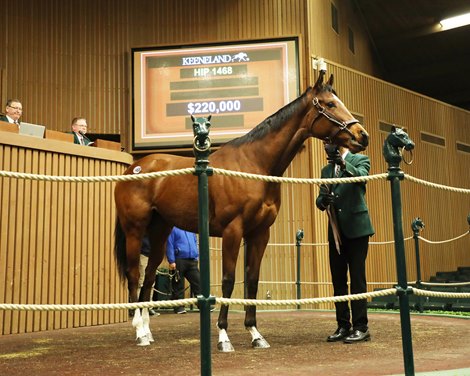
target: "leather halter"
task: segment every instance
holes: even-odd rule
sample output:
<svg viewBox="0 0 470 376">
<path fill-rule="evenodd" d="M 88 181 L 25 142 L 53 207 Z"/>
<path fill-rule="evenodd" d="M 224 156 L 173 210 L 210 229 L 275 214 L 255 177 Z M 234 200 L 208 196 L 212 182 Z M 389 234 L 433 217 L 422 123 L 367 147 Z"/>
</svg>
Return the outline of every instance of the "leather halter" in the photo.
<svg viewBox="0 0 470 376">
<path fill-rule="evenodd" d="M 355 139 L 354 134 L 350 131 L 349 127 L 354 124 L 361 122 L 354 118 L 350 120 L 346 121 L 342 121 L 337 118 L 333 115 L 327 111 L 325 107 L 321 106 L 317 97 L 316 97 L 311 101 L 317 110 L 319 115 L 314 119 L 313 124 L 315 123 L 318 118 L 322 115 L 326 117 L 331 122 L 338 126 L 338 128 L 334 134 L 324 138 L 324 140 L 331 144 L 335 137 L 342 131 L 349 133 L 352 138 Z"/>
</svg>

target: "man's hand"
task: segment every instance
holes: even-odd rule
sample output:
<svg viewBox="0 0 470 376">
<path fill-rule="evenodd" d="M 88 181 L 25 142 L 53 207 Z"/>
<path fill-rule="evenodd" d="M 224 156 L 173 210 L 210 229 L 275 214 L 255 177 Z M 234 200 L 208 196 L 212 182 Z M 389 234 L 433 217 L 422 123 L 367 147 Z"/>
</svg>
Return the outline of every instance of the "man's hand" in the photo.
<svg viewBox="0 0 470 376">
<path fill-rule="evenodd" d="M 338 146 L 337 146 L 333 144 L 325 144 L 324 147 L 327 157 L 328 162 L 334 164 L 339 165 L 342 170 L 345 169 L 346 165 L 340 153 Z"/>
<path fill-rule="evenodd" d="M 176 263 L 170 263 L 169 266 L 169 270 L 175 270 L 176 268 Z"/>
<path fill-rule="evenodd" d="M 335 197 L 333 193 L 325 193 L 327 194 L 323 194 L 321 197 L 320 205 L 325 209 L 331 204 L 334 202 L 334 197 Z"/>
</svg>

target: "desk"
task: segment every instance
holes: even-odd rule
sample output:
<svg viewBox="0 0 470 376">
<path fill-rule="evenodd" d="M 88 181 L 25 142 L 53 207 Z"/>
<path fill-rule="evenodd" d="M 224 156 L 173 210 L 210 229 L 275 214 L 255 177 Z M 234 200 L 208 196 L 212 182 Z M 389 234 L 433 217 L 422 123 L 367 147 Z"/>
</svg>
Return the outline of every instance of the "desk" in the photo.
<svg viewBox="0 0 470 376">
<path fill-rule="evenodd" d="M 0 295 L 3 303 L 34 304 L 68 304 L 115 303 L 127 301 L 127 292 L 118 275 L 114 260 L 113 239 L 115 221 L 114 182 L 91 183 L 57 182 L 0 177 L 0 216 L 1 230 L 0 255 Z M 57 176 L 100 176 L 121 175 L 133 159 L 131 155 L 123 152 L 98 148 L 92 148 L 52 139 L 41 139 L 0 131 L 0 170 Z M 129 318 L 127 310 L 47 312 L 0 311 L 0 333 L 10 334 L 124 322 Z"/>
</svg>

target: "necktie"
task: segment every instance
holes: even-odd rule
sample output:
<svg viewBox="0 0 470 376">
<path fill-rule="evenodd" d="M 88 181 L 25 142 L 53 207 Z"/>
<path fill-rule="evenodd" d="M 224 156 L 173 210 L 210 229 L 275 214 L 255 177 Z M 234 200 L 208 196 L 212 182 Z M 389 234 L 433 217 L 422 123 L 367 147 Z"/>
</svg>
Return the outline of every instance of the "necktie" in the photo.
<svg viewBox="0 0 470 376">
<path fill-rule="evenodd" d="M 335 167 L 335 177 L 339 177 L 340 173 L 340 166 L 336 164 Z"/>
</svg>

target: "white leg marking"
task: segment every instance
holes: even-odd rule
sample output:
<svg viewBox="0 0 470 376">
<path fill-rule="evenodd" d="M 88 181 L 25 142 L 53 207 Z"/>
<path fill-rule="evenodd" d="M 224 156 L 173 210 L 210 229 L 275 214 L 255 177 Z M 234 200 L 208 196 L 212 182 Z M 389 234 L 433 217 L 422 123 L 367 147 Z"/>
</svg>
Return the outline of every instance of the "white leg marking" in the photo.
<svg viewBox="0 0 470 376">
<path fill-rule="evenodd" d="M 256 327 L 252 326 L 253 327 L 247 327 L 247 329 L 250 333 L 252 337 L 252 342 L 256 340 L 256 339 L 260 339 L 263 338 L 261 334 L 259 332 Z"/>
<path fill-rule="evenodd" d="M 235 350 L 234 349 L 230 341 L 226 331 L 225 329 L 221 329 L 217 326 L 219 333 L 219 339 L 217 347 L 220 352 L 232 352 Z"/>
<path fill-rule="evenodd" d="M 132 325 L 136 330 L 136 341 L 138 346 L 146 346 L 150 344 L 145 332 L 144 327 L 143 320 L 140 311 L 140 309 L 135 309 L 134 317 L 132 321 Z"/>
<path fill-rule="evenodd" d="M 143 329 L 146 336 L 147 334 L 148 339 L 150 342 L 154 342 L 153 336 L 152 336 L 149 325 L 150 319 L 149 314 L 149 310 L 148 308 L 144 308 L 142 311 Z"/>
<path fill-rule="evenodd" d="M 228 335 L 225 329 L 222 329 L 218 328 L 219 332 L 219 343 L 222 342 L 230 342 Z"/>
<path fill-rule="evenodd" d="M 252 346 L 255 348 L 269 348 L 270 346 L 269 344 L 259 332 L 256 327 L 252 326 L 253 327 L 248 327 L 246 328 L 250 333 L 252 337 Z"/>
</svg>

